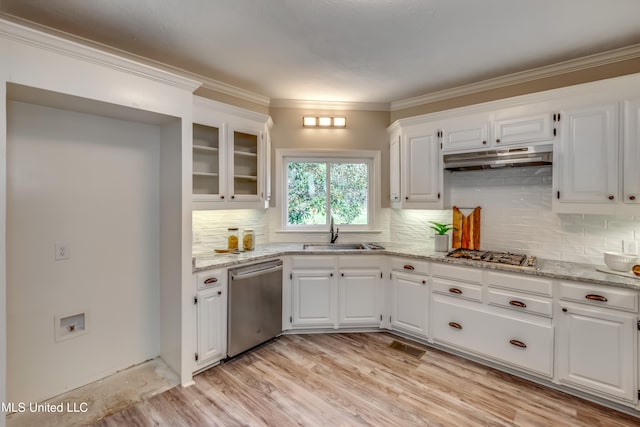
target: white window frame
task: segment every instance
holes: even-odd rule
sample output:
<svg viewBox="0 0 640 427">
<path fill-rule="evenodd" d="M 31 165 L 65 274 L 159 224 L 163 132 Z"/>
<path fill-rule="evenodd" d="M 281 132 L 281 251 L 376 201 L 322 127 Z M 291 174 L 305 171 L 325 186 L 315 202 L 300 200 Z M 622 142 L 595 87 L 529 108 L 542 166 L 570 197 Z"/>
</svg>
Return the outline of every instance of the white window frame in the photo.
<svg viewBox="0 0 640 427">
<path fill-rule="evenodd" d="M 378 195 L 380 191 L 380 152 L 371 150 L 314 150 L 292 149 L 276 149 L 276 182 L 279 189 L 276 193 L 276 204 L 281 216 L 281 227 L 282 231 L 302 232 L 327 231 L 329 223 L 314 225 L 287 224 L 288 214 L 287 209 L 288 191 L 286 166 L 289 161 L 307 162 L 357 162 L 368 163 L 369 174 L 368 179 L 368 224 L 339 224 L 340 232 L 359 231 L 374 231 L 375 213 L 379 206 Z"/>
</svg>

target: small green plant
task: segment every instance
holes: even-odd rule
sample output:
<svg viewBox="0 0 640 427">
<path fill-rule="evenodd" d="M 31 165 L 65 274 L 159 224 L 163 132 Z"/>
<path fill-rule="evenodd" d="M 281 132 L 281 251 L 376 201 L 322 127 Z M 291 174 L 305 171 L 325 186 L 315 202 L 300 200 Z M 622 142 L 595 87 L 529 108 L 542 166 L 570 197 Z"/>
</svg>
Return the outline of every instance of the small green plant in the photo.
<svg viewBox="0 0 640 427">
<path fill-rule="evenodd" d="M 433 221 L 429 221 L 432 225 L 429 227 L 436 231 L 437 234 L 443 235 L 447 233 L 447 232 L 451 230 L 455 230 L 457 229 L 451 225 L 453 224 L 446 224 L 438 223 Z"/>
</svg>

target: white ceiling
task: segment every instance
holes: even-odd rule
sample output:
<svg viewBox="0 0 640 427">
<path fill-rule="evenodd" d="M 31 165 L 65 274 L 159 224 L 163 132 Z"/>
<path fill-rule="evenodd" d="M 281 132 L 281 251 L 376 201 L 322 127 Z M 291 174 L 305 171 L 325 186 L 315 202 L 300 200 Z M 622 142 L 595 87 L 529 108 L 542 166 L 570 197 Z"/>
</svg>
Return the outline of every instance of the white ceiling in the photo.
<svg viewBox="0 0 640 427">
<path fill-rule="evenodd" d="M 640 0 L 299 0 L 0 0 L 0 11 L 145 57 L 274 99 L 358 102 L 387 102 L 404 99 L 635 44 L 640 43 Z"/>
</svg>

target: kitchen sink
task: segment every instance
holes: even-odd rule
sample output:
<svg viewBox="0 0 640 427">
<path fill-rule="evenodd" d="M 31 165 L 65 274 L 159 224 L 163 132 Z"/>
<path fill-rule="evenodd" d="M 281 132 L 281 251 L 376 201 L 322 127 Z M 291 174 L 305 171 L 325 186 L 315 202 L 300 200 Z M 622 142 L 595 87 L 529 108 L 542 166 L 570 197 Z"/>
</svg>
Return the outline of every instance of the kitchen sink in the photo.
<svg viewBox="0 0 640 427">
<path fill-rule="evenodd" d="M 361 243 L 345 244 L 332 244 L 303 244 L 303 250 L 315 251 L 328 250 L 333 250 L 337 251 L 344 250 L 369 250 L 370 248 Z"/>
<path fill-rule="evenodd" d="M 334 244 L 325 243 L 313 243 L 309 244 L 303 244 L 303 250 L 316 251 L 333 251 L 356 250 L 364 250 L 381 249 L 385 248 L 373 243 L 350 243 L 340 244 L 332 243 Z"/>
</svg>

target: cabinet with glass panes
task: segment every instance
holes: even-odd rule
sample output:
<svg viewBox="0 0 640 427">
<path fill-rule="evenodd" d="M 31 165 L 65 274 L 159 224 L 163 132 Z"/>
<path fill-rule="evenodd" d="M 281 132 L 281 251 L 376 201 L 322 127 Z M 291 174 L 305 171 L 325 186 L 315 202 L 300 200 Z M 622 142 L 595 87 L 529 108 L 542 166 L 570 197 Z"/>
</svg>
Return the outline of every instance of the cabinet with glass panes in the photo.
<svg viewBox="0 0 640 427">
<path fill-rule="evenodd" d="M 264 208 L 268 201 L 265 185 L 269 171 L 265 161 L 267 157 L 265 138 L 272 122 L 268 116 L 198 97 L 194 97 L 193 150 L 193 209 Z"/>
</svg>

